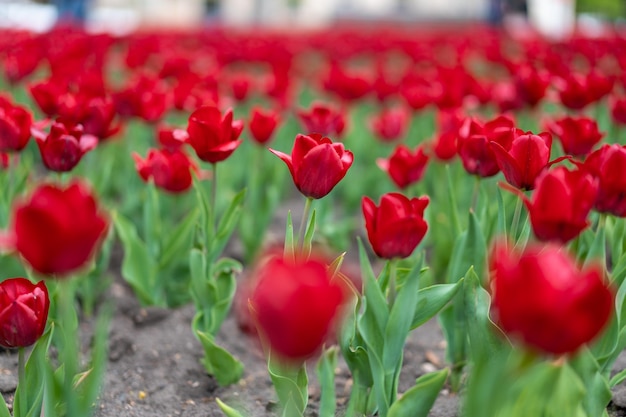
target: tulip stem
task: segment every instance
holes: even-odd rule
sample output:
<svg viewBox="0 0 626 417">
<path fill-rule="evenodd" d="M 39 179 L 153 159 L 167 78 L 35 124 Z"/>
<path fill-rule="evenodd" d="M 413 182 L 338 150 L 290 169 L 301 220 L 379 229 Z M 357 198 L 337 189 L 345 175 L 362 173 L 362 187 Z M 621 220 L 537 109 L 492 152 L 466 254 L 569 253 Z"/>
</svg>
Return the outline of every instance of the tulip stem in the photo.
<svg viewBox="0 0 626 417">
<path fill-rule="evenodd" d="M 26 379 L 25 364 L 26 360 L 25 355 L 25 347 L 18 347 L 18 378 L 17 395 L 19 399 L 20 411 L 20 415 L 22 410 L 28 410 L 29 406 L 26 402 L 26 391 L 25 393 L 26 385 Z"/>
<path fill-rule="evenodd" d="M 397 263 L 397 259 L 393 258 L 388 260 L 389 270 L 389 279 L 388 300 L 388 304 L 391 308 L 395 302 L 397 296 L 396 277 Z"/>
<path fill-rule="evenodd" d="M 449 205 L 452 211 L 450 211 L 453 227 L 453 237 L 459 235 L 462 231 L 457 211 L 456 192 L 452 178 L 450 170 L 450 165 L 446 163 L 446 172 L 447 182 L 449 194 Z"/>
<path fill-rule="evenodd" d="M 212 177 L 212 181 L 213 183 L 211 189 L 211 197 L 210 195 L 211 200 L 210 202 L 213 215 L 212 224 L 209 226 L 213 228 L 214 238 L 217 231 L 217 225 L 216 227 L 217 219 L 217 209 L 216 205 L 217 197 L 217 163 L 211 163 Z"/>
<path fill-rule="evenodd" d="M 517 235 L 521 213 L 521 209 L 523 202 L 521 198 L 517 198 L 512 221 L 511 231 L 510 231 L 513 242 L 517 242 Z"/>
<path fill-rule="evenodd" d="M 478 199 L 478 197 L 480 189 L 480 182 L 481 180 L 479 176 L 475 176 L 475 182 L 472 194 L 472 198 L 471 203 L 470 210 L 475 213 L 476 211 L 476 207 Z"/>
<path fill-rule="evenodd" d="M 309 216 L 313 199 L 311 197 L 307 197 L 306 199 L 302 217 L 297 237 L 296 246 L 299 250 L 300 254 L 304 246 L 304 237 L 306 229 L 306 225 L 308 224 Z"/>
</svg>

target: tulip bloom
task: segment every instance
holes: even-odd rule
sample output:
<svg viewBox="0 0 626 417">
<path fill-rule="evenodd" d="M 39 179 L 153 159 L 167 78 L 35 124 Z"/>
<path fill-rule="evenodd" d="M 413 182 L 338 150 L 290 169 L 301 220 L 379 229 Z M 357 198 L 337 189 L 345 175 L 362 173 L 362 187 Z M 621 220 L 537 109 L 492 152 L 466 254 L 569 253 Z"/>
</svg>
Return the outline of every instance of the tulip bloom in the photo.
<svg viewBox="0 0 626 417">
<path fill-rule="evenodd" d="M 626 97 L 622 97 L 612 96 L 610 102 L 609 100 L 611 115 L 614 123 L 621 125 L 626 125 Z"/>
<path fill-rule="evenodd" d="M 600 132 L 596 121 L 584 116 L 576 117 L 569 116 L 556 120 L 549 124 L 549 128 L 553 134 L 558 137 L 565 153 L 571 155 L 581 157 L 590 153 L 595 145 L 600 142 L 604 135 Z"/>
<path fill-rule="evenodd" d="M 10 233 L 12 246 L 28 263 L 36 272 L 46 275 L 65 275 L 84 266 L 91 258 L 108 227 L 108 219 L 100 211 L 94 196 L 86 186 L 78 182 L 74 182 L 68 186 L 60 187 L 50 184 L 40 185 L 27 200 L 15 205 L 13 211 L 13 224 Z"/>
<path fill-rule="evenodd" d="M 318 199 L 327 195 L 346 174 L 353 161 L 353 154 L 344 148 L 342 143 L 333 143 L 329 138 L 316 134 L 307 135 L 297 134 L 291 156 L 272 149 L 269 150 L 280 158 L 288 167 L 295 185 L 301 193 L 307 197 Z"/>
<path fill-rule="evenodd" d="M 0 282 L 0 345 L 6 348 L 26 347 L 32 345 L 40 338 L 44 331 L 48 315 L 50 303 L 47 288 L 43 280 L 35 285 L 25 278 L 11 278 Z"/>
<path fill-rule="evenodd" d="M 546 132 L 535 135 L 529 132 L 524 133 L 520 130 L 515 130 L 514 137 L 510 149 L 506 149 L 496 142 L 491 142 L 490 144 L 496 158 L 497 164 L 502 171 L 507 181 L 512 185 L 520 189 L 529 190 L 533 189 L 536 178 L 542 171 L 548 167 L 551 149 L 552 137 Z"/>
<path fill-rule="evenodd" d="M 555 241 L 566 243 L 580 234 L 589 224 L 587 219 L 596 199 L 598 187 L 592 176 L 582 170 L 569 171 L 564 167 L 558 167 L 550 171 L 546 171 L 537 178 L 534 190 L 530 200 L 520 193 L 529 212 L 530 221 L 535 236 L 542 241 Z"/>
<path fill-rule="evenodd" d="M 558 355 L 574 353 L 582 346 L 592 341 L 606 325 L 613 310 L 613 293 L 604 280 L 601 267 L 593 267 L 580 270 L 573 259 L 561 247 L 552 245 L 535 245 L 525 249 L 523 253 L 508 252 L 503 246 L 496 247 L 491 255 L 491 272 L 490 281 L 492 296 L 491 313 L 498 325 L 512 338 L 519 340 L 530 348 L 550 354 Z"/>
<path fill-rule="evenodd" d="M 384 109 L 372 117 L 370 121 L 370 128 L 377 138 L 384 142 L 389 142 L 403 137 L 410 121 L 410 115 L 402 106 L 397 108 Z"/>
<path fill-rule="evenodd" d="M 26 109 L 20 106 L 14 105 L 8 100 L 0 95 L 0 152 L 21 151 L 27 144 L 31 135 L 32 116 Z"/>
<path fill-rule="evenodd" d="M 379 257 L 387 259 L 409 257 L 426 234 L 428 226 L 424 219 L 424 211 L 429 202 L 428 196 L 410 199 L 400 193 L 389 193 L 382 196 L 379 208 L 369 197 L 362 198 L 362 209 L 369 241 L 374 251 Z"/>
<path fill-rule="evenodd" d="M 468 173 L 482 177 L 489 177 L 497 174 L 500 170 L 494 153 L 490 144 L 492 142 L 496 142 L 505 149 L 509 149 L 513 140 L 515 129 L 513 120 L 505 116 L 500 116 L 495 119 L 483 124 L 473 119 L 467 119 L 459 130 L 458 152 L 464 167 Z"/>
<path fill-rule="evenodd" d="M 156 186 L 166 191 L 173 193 L 180 193 L 188 190 L 191 186 L 193 181 L 191 171 L 194 167 L 192 162 L 186 154 L 180 150 L 171 151 L 167 150 L 150 149 L 145 160 L 135 152 L 133 155 L 137 171 L 143 180 L 147 182 L 152 177 Z"/>
<path fill-rule="evenodd" d="M 598 150 L 589 155 L 585 161 L 584 166 L 598 181 L 599 188 L 597 198 L 594 206 L 597 211 L 611 214 L 620 217 L 626 217 L 626 147 L 615 144 L 611 145 L 605 144 Z"/>
<path fill-rule="evenodd" d="M 323 103 L 313 103 L 309 110 L 300 110 L 297 114 L 300 121 L 303 126 L 308 133 L 316 133 L 325 136 L 330 136 L 332 135 L 339 136 L 343 133 L 346 124 L 345 119 L 345 115 L 340 111 Z"/>
<path fill-rule="evenodd" d="M 301 362 L 311 357 L 317 353 L 328 336 L 344 298 L 344 291 L 339 283 L 332 281 L 326 263 L 313 258 L 292 263 L 275 256 L 262 266 L 258 272 L 256 285 L 252 291 L 249 303 L 252 315 L 260 333 L 268 343 L 273 354 L 278 355 L 281 359 L 293 362 Z"/>
<path fill-rule="evenodd" d="M 211 106 L 205 106 L 196 110 L 190 115 L 187 130 L 189 137 L 187 141 L 193 148 L 200 159 L 206 162 L 215 163 L 222 161 L 228 158 L 241 143 L 238 139 L 243 129 L 243 122 L 239 120 L 233 120 L 233 113 L 230 109 L 222 116 L 221 112 L 217 107 Z"/>
<path fill-rule="evenodd" d="M 187 141 L 189 136 L 186 130 L 184 129 L 177 128 L 164 125 L 159 125 L 157 128 L 157 141 L 160 147 L 167 150 L 171 151 L 175 151 L 180 150 Z"/>
<path fill-rule="evenodd" d="M 377 159 L 378 166 L 389 175 L 392 180 L 399 188 L 403 189 L 419 181 L 422 177 L 427 165 L 429 158 L 425 153 L 422 146 L 418 146 L 413 153 L 406 145 L 399 145 L 393 152 L 388 159 Z"/>
<path fill-rule="evenodd" d="M 62 172 L 67 172 L 72 170 L 80 161 L 85 153 L 95 148 L 98 144 L 98 140 L 95 136 L 84 133 L 82 125 L 69 126 L 59 122 L 54 122 L 51 127 L 49 135 L 47 135 L 38 127 L 33 127 L 32 133 L 36 140 L 41 154 L 44 165 L 51 171 Z"/>
<path fill-rule="evenodd" d="M 249 124 L 249 129 L 255 142 L 262 145 L 270 141 L 274 132 L 278 125 L 280 118 L 279 114 L 271 110 L 267 111 L 257 108 L 253 108 L 251 118 Z"/>
</svg>

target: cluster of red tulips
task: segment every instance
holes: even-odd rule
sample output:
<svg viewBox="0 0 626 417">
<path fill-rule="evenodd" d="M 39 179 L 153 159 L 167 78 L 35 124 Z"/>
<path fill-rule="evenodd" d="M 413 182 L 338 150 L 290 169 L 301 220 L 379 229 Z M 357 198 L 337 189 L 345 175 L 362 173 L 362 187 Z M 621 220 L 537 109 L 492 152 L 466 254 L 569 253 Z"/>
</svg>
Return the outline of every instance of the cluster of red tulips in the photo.
<svg viewBox="0 0 626 417">
<path fill-rule="evenodd" d="M 88 415 L 99 391 L 95 382 L 77 390 L 73 380 L 79 375 L 76 307 L 93 305 L 105 288 L 95 284 L 112 268 L 125 279 L 142 303 L 171 307 L 193 302 L 197 311 L 191 327 L 204 349 L 203 366 L 222 386 L 236 382 L 246 370 L 220 343 L 219 329 L 234 302 L 243 328 L 257 330 L 284 415 L 303 415 L 308 404 L 306 361 L 320 360 L 323 416 L 335 415 L 333 372 L 338 349 L 352 374 L 354 384 L 347 415 L 426 416 L 444 384 L 463 393 L 462 416 L 558 415 L 563 406 L 587 417 L 605 414 L 611 388 L 626 378 L 612 366 L 626 344 L 623 306 L 626 283 L 626 33 L 610 30 L 593 40 L 582 36 L 552 43 L 531 32 L 518 39 L 492 28 L 470 25 L 463 27 L 342 27 L 317 32 L 212 28 L 175 32 L 140 32 L 120 38 L 62 26 L 43 34 L 6 30 L 0 33 L 0 65 L 4 80 L 0 97 L 0 272 L 0 345 L 20 351 L 20 382 L 13 410 L 17 417 L 39 409 L 46 415 Z M 447 340 L 447 368 L 424 376 L 400 396 L 398 390 L 405 340 L 411 330 L 437 316 Z M 288 216 L 284 240 L 270 248 L 265 234 L 280 206 L 304 207 L 303 217 Z M 24 348 L 37 343 L 30 358 L 47 364 L 41 381 L 23 378 Z M 357 235 L 367 236 L 372 253 L 358 240 L 360 275 L 349 264 Z M 121 267 L 107 262 L 115 241 L 125 249 Z M 244 254 L 225 251 L 231 236 L 242 241 Z M 101 369 L 104 359 L 96 349 L 90 367 Z M 219 401 L 225 415 L 240 416 L 238 411 Z M 60 351 L 53 360 L 47 350 Z"/>
</svg>

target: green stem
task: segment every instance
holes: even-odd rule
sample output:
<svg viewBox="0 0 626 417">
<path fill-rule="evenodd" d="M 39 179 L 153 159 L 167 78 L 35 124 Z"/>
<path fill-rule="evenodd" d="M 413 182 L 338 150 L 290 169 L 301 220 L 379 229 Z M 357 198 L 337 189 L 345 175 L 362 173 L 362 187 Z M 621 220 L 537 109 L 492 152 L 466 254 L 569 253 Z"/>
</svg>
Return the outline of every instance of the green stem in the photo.
<svg viewBox="0 0 626 417">
<path fill-rule="evenodd" d="M 217 197 L 217 163 L 211 163 L 212 175 L 212 182 L 213 180 L 211 191 L 210 202 L 211 206 L 211 210 L 213 214 L 212 224 L 213 230 L 213 236 L 217 231 L 217 209 L 216 205 Z"/>
<path fill-rule="evenodd" d="M 397 259 L 395 258 L 387 261 L 389 266 L 389 274 L 390 274 L 389 278 L 388 301 L 389 307 L 391 308 L 395 302 L 397 295 L 396 279 L 397 273 L 396 275 L 397 265 Z"/>
<path fill-rule="evenodd" d="M 476 207 L 478 199 L 478 197 L 480 189 L 480 185 L 481 177 L 477 176 L 475 176 L 475 181 L 473 189 L 470 210 L 475 213 L 476 211 Z"/>
<path fill-rule="evenodd" d="M 522 199 L 518 197 L 516 201 L 516 205 L 514 211 L 512 222 L 511 231 L 511 236 L 514 242 L 518 241 L 517 240 L 517 236 L 522 205 L 523 203 Z"/>
<path fill-rule="evenodd" d="M 75 284 L 70 278 L 59 282 L 57 296 L 60 324 L 62 329 L 63 345 L 60 351 L 62 363 L 60 364 L 64 367 L 63 388 L 62 397 L 65 403 L 68 417 L 78 417 L 78 412 L 75 394 L 74 379 L 78 372 L 78 364 L 80 360 L 80 352 L 78 348 L 78 343 L 77 320 L 75 305 Z"/>
<path fill-rule="evenodd" d="M 303 211 L 302 219 L 300 224 L 296 242 L 296 247 L 299 248 L 298 252 L 302 252 L 304 244 L 304 237 L 306 226 L 308 223 L 309 215 L 313 199 L 313 198 L 307 196 L 305 203 Z"/>
<path fill-rule="evenodd" d="M 450 165 L 446 163 L 446 172 L 447 182 L 449 193 L 449 202 L 450 208 L 453 227 L 453 236 L 457 236 L 462 233 L 460 222 L 457 211 L 456 192 L 452 179 L 450 169 Z"/>
<path fill-rule="evenodd" d="M 24 414 L 22 410 L 28 410 L 29 408 L 26 397 L 26 377 L 25 366 L 26 362 L 25 353 L 25 347 L 18 347 L 18 378 L 17 395 L 19 399 L 20 410 L 20 414 Z"/>
</svg>

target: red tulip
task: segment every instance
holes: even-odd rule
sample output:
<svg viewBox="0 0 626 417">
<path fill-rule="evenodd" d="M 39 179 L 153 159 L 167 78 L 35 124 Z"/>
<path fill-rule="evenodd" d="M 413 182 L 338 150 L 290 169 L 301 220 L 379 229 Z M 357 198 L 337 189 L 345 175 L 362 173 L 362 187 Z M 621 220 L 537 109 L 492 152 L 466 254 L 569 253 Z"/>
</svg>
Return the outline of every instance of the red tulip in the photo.
<svg viewBox="0 0 626 417">
<path fill-rule="evenodd" d="M 610 106 L 611 115 L 614 123 L 622 125 L 626 125 L 626 97 L 622 97 L 612 96 L 609 102 Z"/>
<path fill-rule="evenodd" d="M 264 144 L 270 141 L 274 132 L 278 125 L 280 118 L 279 114 L 273 110 L 265 111 L 259 108 L 253 108 L 251 118 L 249 124 L 249 129 L 254 140 L 259 144 Z"/>
<path fill-rule="evenodd" d="M 194 149 L 199 158 L 205 162 L 216 163 L 224 160 L 230 156 L 241 143 L 238 139 L 243 129 L 243 122 L 240 120 L 233 120 L 233 112 L 229 108 L 223 116 L 221 112 L 217 107 L 211 106 L 205 106 L 198 109 L 191 114 L 189 118 L 187 131 L 189 135 L 188 142 Z"/>
<path fill-rule="evenodd" d="M 599 143 L 604 135 L 598 130 L 598 126 L 596 121 L 584 116 L 574 117 L 569 116 L 556 120 L 549 124 L 549 128 L 560 140 L 564 153 L 580 157 L 589 154 L 594 146 Z"/>
<path fill-rule="evenodd" d="M 249 303 L 252 315 L 262 336 L 267 340 L 272 352 L 282 359 L 291 362 L 301 362 L 313 356 L 317 353 L 328 336 L 344 299 L 343 288 L 336 282 L 332 281 L 326 264 L 320 260 L 312 258 L 306 261 L 298 261 L 291 263 L 278 257 L 274 257 L 261 267 L 258 272 L 256 285 L 252 291 Z"/>
<path fill-rule="evenodd" d="M 531 107 L 536 107 L 544 97 L 547 89 L 550 83 L 550 74 L 546 71 L 538 70 L 529 65 L 525 65 L 516 68 L 513 77 L 513 81 L 515 85 L 518 99 Z"/>
<path fill-rule="evenodd" d="M 513 140 L 510 148 L 506 149 L 496 142 L 490 142 L 491 148 L 494 153 L 498 165 L 508 182 L 515 187 L 526 190 L 530 190 L 534 188 L 534 184 L 539 174 L 549 166 L 552 139 L 550 134 L 543 132 L 536 136 L 530 132 L 525 133 L 518 129 L 515 131 Z"/>
<path fill-rule="evenodd" d="M 540 241 L 555 241 L 566 243 L 580 234 L 589 224 L 587 219 L 596 199 L 598 187 L 592 176 L 582 170 L 570 171 L 563 167 L 558 167 L 550 171 L 546 171 L 537 178 L 534 190 L 530 200 L 520 193 L 527 207 L 533 232 Z"/>
<path fill-rule="evenodd" d="M 598 335 L 608 322 L 613 310 L 613 293 L 603 279 L 602 269 L 598 266 L 581 270 L 563 248 L 552 245 L 536 245 L 526 248 L 523 253 L 509 252 L 502 246 L 496 248 L 491 255 L 491 273 L 490 280 L 493 297 L 491 307 L 491 312 L 497 324 L 512 338 L 519 340 L 530 348 L 550 354 L 558 355 L 574 353 L 582 346 L 590 342 Z"/>
<path fill-rule="evenodd" d="M 431 145 L 433 153 L 439 160 L 448 161 L 452 159 L 457 155 L 458 149 L 458 143 L 459 130 L 462 125 L 464 120 L 458 112 L 454 111 L 439 111 L 437 114 L 437 119 L 438 133 L 436 133 L 433 143 Z"/>
<path fill-rule="evenodd" d="M 157 128 L 157 141 L 159 146 L 170 151 L 175 151 L 181 149 L 188 140 L 189 136 L 186 130 L 184 129 L 177 128 L 164 125 L 159 125 Z"/>
<path fill-rule="evenodd" d="M 422 177 L 426 167 L 429 157 L 426 155 L 422 146 L 418 146 L 413 153 L 406 145 L 398 145 L 388 159 L 381 159 L 377 160 L 378 165 L 383 171 L 387 172 L 392 180 L 399 188 L 403 189 L 419 181 Z"/>
<path fill-rule="evenodd" d="M 372 82 L 366 78 L 364 74 L 354 72 L 350 72 L 336 64 L 332 64 L 326 80 L 324 82 L 324 86 L 326 90 L 334 93 L 342 99 L 347 101 L 360 99 L 370 92 L 372 87 Z M 322 132 L 314 132 L 318 134 Z"/>
<path fill-rule="evenodd" d="M 598 194 L 595 203 L 595 209 L 600 212 L 609 213 L 619 217 L 626 217 L 626 147 L 615 144 L 611 145 L 605 144 L 601 148 L 589 155 L 585 161 L 584 166 L 598 181 Z"/>
<path fill-rule="evenodd" d="M 67 172 L 72 170 L 80 161 L 84 154 L 93 149 L 97 146 L 98 140 L 95 136 L 84 133 L 82 125 L 68 126 L 59 122 L 54 122 L 51 127 L 49 135 L 47 135 L 38 127 L 33 127 L 32 133 L 36 140 L 41 154 L 44 165 L 50 170 L 58 172 Z"/>
<path fill-rule="evenodd" d="M 169 108 L 170 104 L 170 93 L 163 80 L 150 75 L 141 74 L 135 78 L 130 80 L 126 86 L 122 89 L 113 93 L 113 98 L 116 110 L 119 115 L 125 117 L 138 117 L 148 122 L 156 122 L 162 118 Z"/>
<path fill-rule="evenodd" d="M 47 320 L 50 302 L 47 289 L 44 280 L 35 285 L 25 278 L 10 278 L 0 282 L 0 345 L 6 348 L 26 347 L 35 343 L 43 334 Z"/>
<path fill-rule="evenodd" d="M 345 127 L 345 117 L 343 113 L 331 106 L 321 103 L 313 103 L 308 111 L 302 110 L 298 111 L 298 116 L 303 126 L 308 133 L 317 133 L 323 136 L 341 136 Z"/>
<path fill-rule="evenodd" d="M 33 99 L 41 111 L 48 117 L 54 117 L 58 115 L 58 99 L 67 92 L 67 86 L 55 80 L 49 79 L 30 85 L 29 87 L 29 91 Z"/>
<path fill-rule="evenodd" d="M 10 156 L 9 154 L 4 152 L 0 152 L 0 169 L 6 169 L 9 167 L 10 163 Z"/>
<path fill-rule="evenodd" d="M 429 202 L 428 197 L 414 198 L 410 199 L 399 193 L 389 193 L 382 196 L 379 208 L 369 197 L 362 197 L 362 209 L 369 241 L 374 251 L 379 257 L 387 259 L 409 257 L 426 234 L 428 226 L 423 217 L 425 209 Z"/>
<path fill-rule="evenodd" d="M 81 116 L 78 122 L 84 127 L 84 133 L 92 135 L 101 140 L 111 137 L 121 129 L 121 125 L 113 123 L 116 115 L 115 106 L 112 100 L 108 98 L 98 97 L 92 97 L 81 104 Z"/>
<path fill-rule="evenodd" d="M 398 107 L 396 108 L 384 109 L 372 117 L 370 121 L 370 128 L 377 138 L 384 142 L 396 140 L 404 136 L 410 121 L 410 114 L 402 107 Z"/>
<path fill-rule="evenodd" d="M 23 149 L 27 144 L 31 135 L 30 131 L 32 122 L 32 116 L 26 109 L 18 105 L 14 105 L 7 99 L 0 95 L 0 152 L 19 151 Z"/>
<path fill-rule="evenodd" d="M 82 267 L 90 260 L 99 243 L 106 233 L 109 221 L 100 211 L 94 196 L 86 186 L 78 182 L 74 182 L 68 186 L 60 187 L 49 184 L 41 185 L 33 192 L 29 199 L 14 206 L 13 213 L 13 222 L 11 231 L 12 245 L 37 273 L 48 275 L 65 275 Z"/>
<path fill-rule="evenodd" d="M 186 154 L 180 150 L 164 150 L 150 149 L 146 159 L 141 158 L 137 153 L 133 153 L 136 169 L 143 180 L 147 182 L 152 177 L 156 186 L 172 193 L 180 193 L 186 191 L 191 187 L 193 180 L 191 171 L 194 167 L 192 162 Z"/>
<path fill-rule="evenodd" d="M 318 199 L 323 197 L 329 193 L 346 174 L 353 161 L 353 154 L 344 148 L 343 143 L 334 143 L 328 138 L 318 134 L 305 135 L 297 134 L 291 155 L 270 149 L 270 151 L 276 155 L 288 165 L 294 183 L 300 192 L 307 197 Z"/>
<path fill-rule="evenodd" d="M 513 140 L 515 129 L 513 120 L 505 116 L 500 116 L 495 119 L 483 124 L 473 119 L 467 119 L 459 130 L 459 135 L 458 152 L 464 167 L 468 173 L 484 177 L 489 177 L 497 174 L 500 170 L 494 153 L 490 144 L 491 142 L 495 142 L 499 144 L 505 149 L 509 149 Z"/>
</svg>

